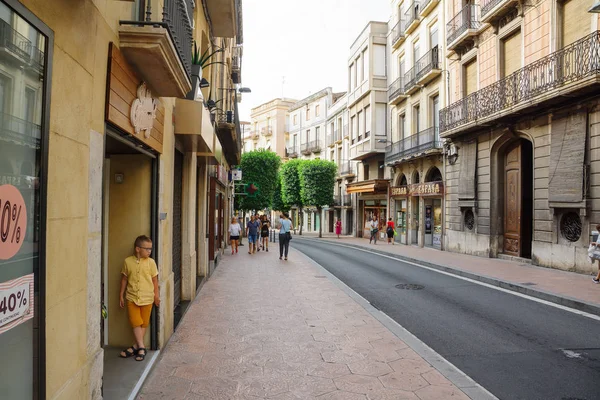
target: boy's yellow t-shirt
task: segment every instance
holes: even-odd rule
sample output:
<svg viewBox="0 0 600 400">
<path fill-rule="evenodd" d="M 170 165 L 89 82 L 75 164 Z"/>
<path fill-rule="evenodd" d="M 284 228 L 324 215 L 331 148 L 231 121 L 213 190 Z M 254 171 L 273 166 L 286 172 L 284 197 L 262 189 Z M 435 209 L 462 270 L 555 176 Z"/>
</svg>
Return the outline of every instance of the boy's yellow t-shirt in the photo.
<svg viewBox="0 0 600 400">
<path fill-rule="evenodd" d="M 121 273 L 127 277 L 126 299 L 140 306 L 148 305 L 154 303 L 154 286 L 151 278 L 158 276 L 157 267 L 155 261 L 151 258 L 139 259 L 135 256 L 131 256 L 125 259 Z"/>
</svg>

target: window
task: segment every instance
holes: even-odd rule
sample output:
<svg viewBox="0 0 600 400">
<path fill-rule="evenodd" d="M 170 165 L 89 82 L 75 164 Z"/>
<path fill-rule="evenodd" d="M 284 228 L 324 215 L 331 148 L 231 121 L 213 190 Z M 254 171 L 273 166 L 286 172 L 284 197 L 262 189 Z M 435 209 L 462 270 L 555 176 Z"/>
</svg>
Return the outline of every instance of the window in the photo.
<svg viewBox="0 0 600 400">
<path fill-rule="evenodd" d="M 364 79 L 368 79 L 369 77 L 370 66 L 369 61 L 369 55 L 368 48 L 367 48 L 363 50 L 362 55 L 363 63 Z"/>
<path fill-rule="evenodd" d="M 402 140 L 405 138 L 406 134 L 406 125 L 405 127 L 406 121 L 406 117 L 404 113 L 398 116 L 398 140 Z"/>
<path fill-rule="evenodd" d="M 353 63 L 352 77 L 353 79 L 353 88 L 354 90 L 357 86 L 358 71 L 357 70 L 357 62 Z"/>
<path fill-rule="evenodd" d="M 376 135 L 387 136 L 387 103 L 376 103 L 375 108 L 375 119 L 376 117 L 374 130 Z"/>
<path fill-rule="evenodd" d="M 417 65 L 416 64 L 420 57 L 420 46 L 418 41 L 413 44 L 413 65 Z"/>
<path fill-rule="evenodd" d="M 310 119 L 310 110 L 308 107 L 306 110 L 306 121 L 309 121 Z"/>
<path fill-rule="evenodd" d="M 297 115 L 296 113 L 293 117 L 293 125 L 297 125 Z"/>
<path fill-rule="evenodd" d="M 315 117 L 318 117 L 320 114 L 320 105 L 316 105 L 315 108 Z"/>
<path fill-rule="evenodd" d="M 364 115 L 362 111 L 359 111 L 357 115 L 358 117 L 358 136 L 357 140 L 360 142 L 362 140 L 364 131 Z"/>
<path fill-rule="evenodd" d="M 477 60 L 476 58 L 466 64 L 463 68 L 464 74 L 464 96 L 467 96 L 477 90 Z"/>
<path fill-rule="evenodd" d="M 336 133 L 334 126 L 335 128 L 335 125 L 333 121 L 330 125 L 330 133 L 332 141 L 334 141 L 338 140 L 337 137 Z"/>
<path fill-rule="evenodd" d="M 351 119 L 350 128 L 351 144 L 353 144 L 355 143 L 356 135 L 357 132 L 355 124 L 356 120 L 355 116 L 352 116 Z"/>
<path fill-rule="evenodd" d="M 435 26 L 434 24 L 430 29 L 430 48 L 432 49 L 439 45 L 439 40 L 438 27 L 436 23 Z"/>
<path fill-rule="evenodd" d="M 374 63 L 373 67 L 374 69 L 373 74 L 379 76 L 386 76 L 386 45 L 375 44 L 373 47 Z"/>
<path fill-rule="evenodd" d="M 297 135 L 293 135 L 293 147 L 294 151 L 297 151 L 297 144 L 298 146 L 297 140 L 298 136 Z"/>
<path fill-rule="evenodd" d="M 29 122 L 34 121 L 35 99 L 36 94 L 34 90 L 26 87 L 25 92 L 24 102 L 25 100 L 24 109 L 24 119 Z"/>
<path fill-rule="evenodd" d="M 320 127 L 316 127 L 315 130 L 315 141 L 318 142 L 320 141 Z"/>
<path fill-rule="evenodd" d="M 413 108 L 413 133 L 415 134 L 419 132 L 420 132 L 420 105 L 415 105 Z"/>
<path fill-rule="evenodd" d="M 384 179 L 385 170 L 384 165 L 384 161 L 378 161 L 378 179 Z"/>
<path fill-rule="evenodd" d="M 310 140 L 310 130 L 307 130 L 306 133 L 306 138 L 305 142 L 308 143 Z"/>
<path fill-rule="evenodd" d="M 591 33 L 590 21 L 590 17 L 587 11 L 593 2 L 586 0 L 568 0 L 562 3 L 561 16 L 561 34 L 561 43 L 563 48 L 572 43 Z"/>
<path fill-rule="evenodd" d="M 431 111 L 432 113 L 431 118 L 432 122 L 432 126 L 434 129 L 434 140 L 439 143 L 439 96 L 435 95 L 437 96 L 432 97 L 431 102 Z"/>
<path fill-rule="evenodd" d="M 363 164 L 363 172 L 364 176 L 363 180 L 369 180 L 369 165 L 367 164 Z"/>
<path fill-rule="evenodd" d="M 360 55 L 358 58 L 357 57 L 355 63 L 357 66 L 357 79 L 358 83 L 362 83 L 364 79 L 364 61 Z"/>
<path fill-rule="evenodd" d="M 364 130 L 365 134 L 365 138 L 369 138 L 371 131 L 371 114 L 370 105 L 369 105 L 364 108 L 365 117 L 365 126 Z"/>
<path fill-rule="evenodd" d="M 502 52 L 501 79 L 511 74 L 521 68 L 521 33 L 519 29 L 517 31 L 501 41 Z"/>
<path fill-rule="evenodd" d="M 399 77 L 403 77 L 406 72 L 405 61 L 404 57 L 400 57 L 402 58 L 399 58 L 398 71 Z"/>
</svg>

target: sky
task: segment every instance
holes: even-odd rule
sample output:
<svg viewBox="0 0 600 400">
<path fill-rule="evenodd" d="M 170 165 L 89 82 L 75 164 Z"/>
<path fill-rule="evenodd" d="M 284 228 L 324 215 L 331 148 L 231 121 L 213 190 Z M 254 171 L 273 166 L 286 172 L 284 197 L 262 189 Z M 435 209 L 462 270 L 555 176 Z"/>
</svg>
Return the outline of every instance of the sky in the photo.
<svg viewBox="0 0 600 400">
<path fill-rule="evenodd" d="M 239 107 L 241 121 L 250 121 L 250 109 L 279 97 L 285 97 L 299 100 L 329 86 L 336 92 L 347 91 L 347 72 L 350 47 L 369 21 L 388 21 L 392 10 L 390 0 L 243 0 L 243 31 L 242 86 L 250 88 L 253 93 L 245 93 Z"/>
</svg>

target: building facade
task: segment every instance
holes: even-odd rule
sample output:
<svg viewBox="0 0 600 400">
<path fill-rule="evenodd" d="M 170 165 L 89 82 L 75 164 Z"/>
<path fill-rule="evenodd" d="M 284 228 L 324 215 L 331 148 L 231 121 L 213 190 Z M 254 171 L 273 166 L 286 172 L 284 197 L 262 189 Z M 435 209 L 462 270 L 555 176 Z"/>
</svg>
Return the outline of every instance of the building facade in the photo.
<svg viewBox="0 0 600 400">
<path fill-rule="evenodd" d="M 351 46 L 348 64 L 348 90 L 347 97 L 349 141 L 348 161 L 358 162 L 354 181 L 346 185 L 346 193 L 352 195 L 353 223 L 353 230 L 358 237 L 369 237 L 369 223 L 374 216 L 380 219 L 387 219 L 388 192 L 390 175 L 390 169 L 385 167 L 385 154 L 386 144 L 389 140 L 388 122 L 387 69 L 387 46 L 388 24 L 384 22 L 369 22 Z"/>
<path fill-rule="evenodd" d="M 293 99 L 278 98 L 258 106 L 251 109 L 251 130 L 246 136 L 244 143 L 244 151 L 250 151 L 261 148 L 275 152 L 283 159 L 287 158 L 286 149 L 288 131 L 289 109 L 298 101 Z"/>
<path fill-rule="evenodd" d="M 437 0 L 415 2 L 405 0 L 393 2 L 392 19 L 393 23 L 388 36 L 390 55 L 388 75 L 390 83 L 388 93 L 391 139 L 386 148 L 385 163 L 392 168 L 393 174 L 390 191 L 389 215 L 397 227 L 396 243 L 442 248 L 444 198 L 444 160 L 439 130 L 439 110 L 446 105 L 446 74 L 444 50 L 445 29 L 444 6 Z"/>
<path fill-rule="evenodd" d="M 241 144 L 235 85 L 241 83 L 241 1 L 124 1 L 0 0 L 0 102 L 0 208 L 9 210 L 12 226 L 3 225 L 0 247 L 0 296 L 9 296 L 19 290 L 18 320 L 3 319 L 0 323 L 0 391 L 5 398 L 96 399 L 113 394 L 110 377 L 120 374 L 111 369 L 117 351 L 133 342 L 125 311 L 119 308 L 119 281 L 123 260 L 132 253 L 133 240 L 144 233 L 153 239 L 153 257 L 158 264 L 161 306 L 154 310 L 147 336 L 147 349 L 162 349 L 173 332 L 187 302 L 195 298 L 198 288 L 214 269 L 225 246 L 224 220 L 230 197 L 228 166 L 239 163 Z M 220 48 L 213 65 L 202 70 L 191 63 L 194 40 L 202 53 L 209 48 Z M 210 83 L 208 88 L 197 88 L 202 76 Z M 219 103 L 218 109 L 206 107 L 209 99 Z"/>
<path fill-rule="evenodd" d="M 455 1 L 446 3 L 449 19 L 446 39 L 452 104 L 440 111 L 440 136 L 450 141 L 446 174 L 447 212 L 447 233 L 445 244 L 447 250 L 490 257 L 516 257 L 530 260 L 537 265 L 580 271 L 593 270 L 586 255 L 591 232 L 600 220 L 600 195 L 597 184 L 600 173 L 598 146 L 598 74 L 600 37 L 597 14 L 587 13 L 593 2 L 589 0 L 539 1 L 533 8 L 515 1 L 484 1 L 477 4 L 465 4 Z"/>
</svg>

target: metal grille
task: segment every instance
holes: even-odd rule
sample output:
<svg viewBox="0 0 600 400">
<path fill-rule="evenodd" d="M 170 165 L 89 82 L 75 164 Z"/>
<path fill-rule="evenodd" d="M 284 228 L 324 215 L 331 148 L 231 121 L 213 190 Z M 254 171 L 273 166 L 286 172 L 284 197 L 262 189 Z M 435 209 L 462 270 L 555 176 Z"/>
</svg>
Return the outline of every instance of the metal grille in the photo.
<svg viewBox="0 0 600 400">
<path fill-rule="evenodd" d="M 475 223 L 475 221 L 474 214 L 472 210 L 466 210 L 464 214 L 464 225 L 467 230 L 472 231 L 473 231 Z"/>
<path fill-rule="evenodd" d="M 577 213 L 573 212 L 567 212 L 562 216 L 560 225 L 560 229 L 562 234 L 568 241 L 572 242 L 576 242 L 580 239 L 582 232 L 582 223 L 580 217 Z"/>
<path fill-rule="evenodd" d="M 413 135 L 409 136 L 404 139 L 387 146 L 386 148 L 385 161 L 386 163 L 395 161 L 406 156 L 432 149 L 441 148 L 441 142 L 439 138 L 438 128 L 432 127 Z"/>
<path fill-rule="evenodd" d="M 397 79 L 389 86 L 388 91 L 388 100 L 391 101 L 404 93 L 404 77 L 400 77 Z"/>
<path fill-rule="evenodd" d="M 181 299 L 182 260 L 182 201 L 183 195 L 182 191 L 183 171 L 183 154 L 175 150 L 174 175 L 173 210 L 173 236 L 172 259 L 172 270 L 174 274 L 174 307 L 177 307 Z"/>
<path fill-rule="evenodd" d="M 479 18 L 479 6 L 475 4 L 467 4 L 447 25 L 447 44 L 452 43 L 461 35 L 470 29 L 478 29 L 481 25 Z"/>
</svg>

